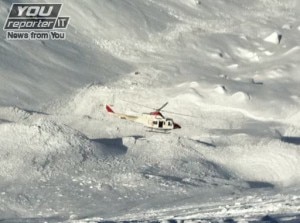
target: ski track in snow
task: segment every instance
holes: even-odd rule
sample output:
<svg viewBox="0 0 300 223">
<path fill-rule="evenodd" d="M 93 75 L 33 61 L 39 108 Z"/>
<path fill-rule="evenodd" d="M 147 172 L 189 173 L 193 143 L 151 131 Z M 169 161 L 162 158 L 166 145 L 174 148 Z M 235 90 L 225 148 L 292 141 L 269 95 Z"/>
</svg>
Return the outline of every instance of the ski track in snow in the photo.
<svg viewBox="0 0 300 223">
<path fill-rule="evenodd" d="M 0 222 L 103 222 L 107 221 L 146 222 L 300 222 L 300 145 L 299 44 L 299 18 L 295 1 L 213 1 L 123 1 L 64 2 L 64 14 L 71 16 L 72 23 L 68 29 L 67 40 L 63 42 L 38 42 L 1 41 L 0 93 Z M 162 114 L 171 117 L 183 127 L 168 134 L 148 133 L 143 126 L 111 117 L 104 111 L 105 104 L 111 104 L 114 110 L 131 114 L 148 112 L 166 102 L 170 102 Z M 9 3 L 1 2 L 0 17 L 5 19 Z M 278 33 L 283 36 L 279 41 Z"/>
</svg>

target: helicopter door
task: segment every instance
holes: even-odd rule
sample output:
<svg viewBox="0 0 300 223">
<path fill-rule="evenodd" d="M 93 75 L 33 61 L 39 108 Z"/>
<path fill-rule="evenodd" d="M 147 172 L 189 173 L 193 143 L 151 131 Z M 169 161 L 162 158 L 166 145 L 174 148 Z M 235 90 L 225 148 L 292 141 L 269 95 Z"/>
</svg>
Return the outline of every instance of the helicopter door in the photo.
<svg viewBox="0 0 300 223">
<path fill-rule="evenodd" d="M 161 128 L 163 128 L 163 121 L 159 121 L 158 127 Z"/>
<path fill-rule="evenodd" d="M 152 127 L 156 127 L 158 123 L 157 121 L 153 121 L 152 123 Z"/>
</svg>

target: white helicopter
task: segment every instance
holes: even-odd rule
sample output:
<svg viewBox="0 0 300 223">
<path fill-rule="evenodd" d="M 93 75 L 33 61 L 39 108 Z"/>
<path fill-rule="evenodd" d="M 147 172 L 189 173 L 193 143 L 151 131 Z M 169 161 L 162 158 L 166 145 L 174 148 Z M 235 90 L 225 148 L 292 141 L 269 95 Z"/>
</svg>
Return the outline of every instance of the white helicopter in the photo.
<svg viewBox="0 0 300 223">
<path fill-rule="evenodd" d="M 181 126 L 173 121 L 173 119 L 164 117 L 160 111 L 169 103 L 167 102 L 159 108 L 152 112 L 148 113 L 144 113 L 141 115 L 137 116 L 127 115 L 128 114 L 115 113 L 109 105 L 106 105 L 106 111 L 111 114 L 120 118 L 121 119 L 123 119 L 135 122 L 142 124 L 146 127 L 153 131 L 153 130 L 165 132 L 175 129 L 179 129 L 182 127 Z"/>
</svg>

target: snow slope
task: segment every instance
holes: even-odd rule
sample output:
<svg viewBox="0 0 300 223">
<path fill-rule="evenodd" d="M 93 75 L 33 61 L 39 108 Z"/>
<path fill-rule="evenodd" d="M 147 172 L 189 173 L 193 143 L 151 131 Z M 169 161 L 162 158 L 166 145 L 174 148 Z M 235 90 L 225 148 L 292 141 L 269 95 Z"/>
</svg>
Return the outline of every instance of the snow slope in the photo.
<svg viewBox="0 0 300 223">
<path fill-rule="evenodd" d="M 232 221 L 249 222 L 253 221 L 300 222 L 300 129 L 300 97 L 299 93 L 300 43 L 299 34 L 300 30 L 299 3 L 295 1 L 259 0 L 173 1 L 169 0 L 161 1 L 118 1 L 106 0 L 85 2 L 79 1 L 64 1 L 62 14 L 71 17 L 66 41 L 5 41 L 5 33 L 1 32 L 0 51 L 0 222 L 76 222 L 123 221 L 182 221 L 225 222 Z M 144 127 L 108 116 L 104 108 L 104 104 L 112 104 L 114 110 L 134 114 L 150 111 L 168 100 L 169 104 L 164 110 L 164 114 L 173 118 L 183 127 L 166 135 L 145 131 Z M 0 9 L 1 21 L 5 21 L 10 5 L 10 1 L 2 1 Z"/>
</svg>

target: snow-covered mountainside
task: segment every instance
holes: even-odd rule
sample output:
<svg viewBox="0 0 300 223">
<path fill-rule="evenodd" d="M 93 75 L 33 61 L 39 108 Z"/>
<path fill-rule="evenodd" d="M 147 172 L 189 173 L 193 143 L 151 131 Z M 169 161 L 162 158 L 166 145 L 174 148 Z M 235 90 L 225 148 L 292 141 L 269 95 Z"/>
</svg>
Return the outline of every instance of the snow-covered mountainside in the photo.
<svg viewBox="0 0 300 223">
<path fill-rule="evenodd" d="M 93 222 L 116 221 L 147 221 L 254 222 L 300 222 L 300 35 L 300 3 L 296 0 L 229 0 L 201 1 L 191 0 L 118 0 L 68 1 L 56 1 L 63 2 L 62 14 L 71 18 L 66 40 L 58 41 L 5 41 L 5 31 L 0 33 L 0 222 Z M 161 113 L 172 118 L 183 127 L 166 134 L 147 131 L 142 125 L 118 119 L 105 112 L 105 104 L 110 104 L 115 111 L 130 114 L 139 114 L 160 106 L 167 101 L 168 105 Z M 11 5 L 11 1 L 1 1 L 0 6 L 0 22 L 4 24 Z"/>
</svg>

